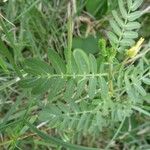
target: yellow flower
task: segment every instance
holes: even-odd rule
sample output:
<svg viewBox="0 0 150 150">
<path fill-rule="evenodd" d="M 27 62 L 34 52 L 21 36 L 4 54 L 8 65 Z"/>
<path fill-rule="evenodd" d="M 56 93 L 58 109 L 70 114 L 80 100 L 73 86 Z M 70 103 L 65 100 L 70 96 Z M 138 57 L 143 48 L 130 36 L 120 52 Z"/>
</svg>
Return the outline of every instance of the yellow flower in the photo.
<svg viewBox="0 0 150 150">
<path fill-rule="evenodd" d="M 145 39 L 141 37 L 137 43 L 132 47 L 128 50 L 127 51 L 127 56 L 131 58 L 134 58 L 137 54 L 139 51 L 144 40 Z"/>
</svg>

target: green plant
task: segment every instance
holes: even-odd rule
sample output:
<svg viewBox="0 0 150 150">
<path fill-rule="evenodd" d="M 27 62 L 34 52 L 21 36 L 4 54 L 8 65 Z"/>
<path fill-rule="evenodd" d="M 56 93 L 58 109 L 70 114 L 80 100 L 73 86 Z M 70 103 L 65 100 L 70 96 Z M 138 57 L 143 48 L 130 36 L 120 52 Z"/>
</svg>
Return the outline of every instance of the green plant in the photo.
<svg viewBox="0 0 150 150">
<path fill-rule="evenodd" d="M 24 87 L 31 88 L 33 94 L 40 94 L 48 92 L 46 95 L 48 100 L 46 106 L 42 106 L 42 110 L 40 113 L 39 119 L 43 121 L 50 121 L 50 127 L 59 127 L 59 129 L 68 131 L 69 129 L 77 132 L 81 132 L 84 134 L 89 134 L 98 135 L 102 128 L 111 125 L 115 122 L 121 121 L 123 118 L 128 117 L 132 114 L 133 110 L 143 103 L 144 98 L 147 94 L 145 90 L 142 86 L 142 83 L 145 79 L 149 81 L 149 68 L 144 69 L 144 63 L 141 59 L 137 65 L 129 65 L 126 67 L 118 61 L 114 51 L 123 48 L 125 51 L 126 46 L 132 46 L 134 43 L 132 39 L 138 37 L 137 31 L 131 31 L 140 27 L 139 22 L 131 22 L 140 17 L 141 12 L 135 11 L 140 5 L 142 1 L 136 0 L 132 5 L 132 1 L 128 0 L 128 14 L 125 8 L 122 0 L 119 3 L 119 8 L 125 20 L 124 24 L 119 17 L 117 11 L 112 11 L 116 21 L 112 20 L 110 24 L 119 37 L 118 39 L 111 31 L 108 34 L 111 44 L 113 41 L 113 48 L 106 47 L 105 40 L 100 40 L 100 54 L 97 58 L 91 54 L 88 56 L 82 49 L 75 49 L 72 54 L 72 61 L 71 72 L 67 73 L 65 62 L 61 59 L 57 53 L 52 50 L 48 50 L 48 55 L 51 66 L 44 62 L 37 59 L 26 59 L 23 65 L 24 71 L 28 75 L 19 83 Z M 99 62 L 98 61 L 99 56 L 103 61 Z"/>
<path fill-rule="evenodd" d="M 31 99 L 38 99 L 38 108 L 40 108 L 38 112 L 38 119 L 43 122 L 46 122 L 51 129 L 57 129 L 65 135 L 84 135 L 82 136 L 91 135 L 94 137 L 98 137 L 100 133 L 105 128 L 109 126 L 112 127 L 121 122 L 121 124 L 113 138 L 106 148 L 108 148 L 119 133 L 126 119 L 132 115 L 134 110 L 143 113 L 150 117 L 150 113 L 142 108 L 144 103 L 149 103 L 149 96 L 148 92 L 150 83 L 150 68 L 142 58 L 137 60 L 136 56 L 131 59 L 126 54 L 127 49 L 134 46 L 135 42 L 134 39 L 138 38 L 137 28 L 138 30 L 140 28 L 140 24 L 134 19 L 138 19 L 141 15 L 141 11 L 136 11 L 143 1 L 139 0 L 127 0 L 127 9 L 123 1 L 124 0 L 119 0 L 119 9 L 122 15 L 121 19 L 118 12 L 114 11 L 113 12 L 114 19 L 109 22 L 114 32 L 108 32 L 108 36 L 110 40 L 111 46 L 107 46 L 108 44 L 105 39 L 100 39 L 98 44 L 99 46 L 99 53 L 96 55 L 86 53 L 80 49 L 75 49 L 71 52 L 72 46 L 72 27 L 73 23 L 72 16 L 69 16 L 68 27 L 68 48 L 65 55 L 65 60 L 55 51 L 51 49 L 48 49 L 47 54 L 48 57 L 47 62 L 36 57 L 38 53 L 37 47 L 33 47 L 37 52 L 33 51 L 34 58 L 29 58 L 19 62 L 13 59 L 7 48 L 5 48 L 3 42 L 0 41 L 0 47 L 3 48 L 2 55 L 7 58 L 18 75 L 19 77 L 19 84 L 23 89 L 29 95 Z M 30 121 L 25 120 L 25 123 L 34 131 L 44 139 L 48 139 L 48 137 L 40 132 L 34 126 L 29 123 Z M 69 147 L 69 145 L 54 138 L 50 138 L 51 141 L 65 147 Z M 7 72 L 7 66 L 2 58 L 0 63 L 4 71 Z M 69 148 L 82 149 L 82 147 L 73 146 Z M 32 40 L 34 44 L 34 41 L 31 36 L 29 36 Z M 148 52 L 150 48 L 145 48 Z M 142 56 L 146 54 L 141 52 Z M 46 102 L 42 101 L 46 98 Z M 69 142 L 73 142 L 70 139 Z M 126 57 L 125 59 L 121 56 Z M 24 117 L 26 120 L 26 115 Z"/>
<path fill-rule="evenodd" d="M 127 9 L 125 6 L 123 0 L 119 0 L 121 1 L 118 1 L 120 13 L 120 14 L 116 12 L 118 11 L 113 10 L 112 12 L 114 19 L 113 18 L 110 22 L 110 24 L 114 32 L 110 32 L 109 31 L 108 36 L 112 45 L 115 46 L 116 49 L 120 51 L 123 50 L 125 50 L 127 46 L 131 46 L 135 43 L 134 38 L 135 40 L 138 36 L 137 29 L 141 28 L 140 27 L 140 23 L 136 21 L 135 20 L 139 18 L 141 15 L 142 14 L 141 11 L 136 11 L 140 6 L 142 4 L 143 0 L 138 0 L 134 1 L 130 0 L 127 0 Z M 121 18 L 120 16 L 121 13 Z"/>
</svg>

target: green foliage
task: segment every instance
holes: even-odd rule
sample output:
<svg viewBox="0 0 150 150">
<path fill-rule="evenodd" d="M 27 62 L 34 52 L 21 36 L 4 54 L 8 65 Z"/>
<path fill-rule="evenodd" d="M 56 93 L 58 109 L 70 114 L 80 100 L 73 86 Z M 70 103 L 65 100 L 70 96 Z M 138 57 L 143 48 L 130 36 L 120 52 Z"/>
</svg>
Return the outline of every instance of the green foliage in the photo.
<svg viewBox="0 0 150 150">
<path fill-rule="evenodd" d="M 109 80 L 109 75 L 106 68 L 103 73 L 97 68 L 97 61 L 95 57 L 91 54 L 88 56 L 83 50 L 79 49 L 75 49 L 73 52 L 74 59 L 76 64 L 76 71 L 72 70 L 72 74 L 69 74 L 62 72 L 58 74 L 50 70 L 55 70 L 55 68 L 42 61 L 34 59 L 29 59 L 25 61 L 24 66 L 24 70 L 27 74 L 26 79 L 20 81 L 20 85 L 32 88 L 32 92 L 35 94 L 41 94 L 45 92 L 49 92 L 48 97 L 49 103 L 45 106 L 43 106 L 39 119 L 43 121 L 50 121 L 49 125 L 53 128 L 57 128 L 58 126 L 62 130 L 68 130 L 68 129 L 85 134 L 90 134 L 97 135 L 106 126 L 115 122 L 121 121 L 125 117 L 129 117 L 132 113 L 132 107 L 143 103 L 144 98 L 147 94 L 145 90 L 142 86 L 142 81 L 145 83 L 148 79 L 139 78 L 144 75 L 149 77 L 149 74 L 145 74 L 145 69 L 141 66 L 143 63 L 135 67 L 130 65 L 127 70 L 124 67 L 124 73 L 121 77 L 125 83 L 121 85 L 113 81 L 118 80 L 118 76 L 114 75 L 115 80 L 112 81 L 115 89 L 120 88 L 124 89 L 123 93 L 120 95 L 120 91 L 113 93 L 113 96 L 110 93 L 110 89 Z M 103 49 L 109 49 L 103 46 L 104 40 L 101 41 Z M 57 62 L 61 61 L 61 57 L 57 57 Z M 123 68 L 116 67 L 117 71 Z M 126 92 L 126 96 L 121 96 Z M 83 125 L 84 121 L 88 122 Z M 115 99 L 113 97 L 118 97 Z"/>
<path fill-rule="evenodd" d="M 50 121 L 49 126 L 52 128 L 59 128 L 65 131 L 70 130 L 76 132 L 81 132 L 84 134 L 91 134 L 97 136 L 99 132 L 101 132 L 103 128 L 113 124 L 114 122 L 118 122 L 132 114 L 133 107 L 137 105 L 142 104 L 147 93 L 143 87 L 142 83 L 149 83 L 149 78 L 140 78 L 143 76 L 149 76 L 149 73 L 145 74 L 145 71 L 142 60 L 137 66 L 128 66 L 128 68 L 121 65 L 116 59 L 116 52 L 115 47 L 106 47 L 106 41 L 103 39 L 99 39 L 99 46 L 100 52 L 98 58 L 91 54 L 87 55 L 82 49 L 74 49 L 72 56 L 72 68 L 71 73 L 68 74 L 66 70 L 66 64 L 58 54 L 54 50 L 49 50 L 48 55 L 50 64 L 36 59 L 27 59 L 23 64 L 23 69 L 26 74 L 25 79 L 21 80 L 20 83 L 23 87 L 31 88 L 33 94 L 44 94 L 48 99 L 47 106 L 42 106 L 42 110 L 40 113 L 39 119 L 43 121 Z M 116 20 L 109 21 L 115 33 L 109 31 L 109 36 L 112 42 L 122 46 L 126 43 L 134 43 L 133 39 L 138 37 L 137 32 L 130 30 L 140 26 L 138 22 L 131 22 L 139 15 L 135 15 L 134 12 L 127 14 L 124 6 L 123 1 L 119 1 L 119 6 L 122 14 L 122 18 L 127 19 L 126 24 L 123 23 L 123 27 L 127 25 L 131 28 L 124 30 L 117 20 L 121 20 L 115 10 L 113 13 Z M 135 1 L 130 7 L 131 11 L 138 8 L 139 4 Z M 123 89 L 122 94 L 116 89 Z M 99 57 L 103 59 L 99 63 Z M 116 72 L 122 72 L 119 76 Z M 113 71 L 115 73 L 112 73 L 112 66 L 114 66 Z M 119 35 L 120 42 L 117 43 Z"/>
<path fill-rule="evenodd" d="M 106 0 L 101 0 L 101 3 L 99 3 L 99 0 L 91 1 L 92 0 L 87 0 L 86 4 L 86 8 L 87 10 L 90 14 L 99 18 L 106 13 L 108 5 L 107 7 L 107 5 L 108 1 Z"/>
<path fill-rule="evenodd" d="M 55 67 L 55 70 L 58 74 L 62 72 L 64 73 L 66 70 L 65 63 L 64 62 L 55 51 L 51 50 L 49 50 L 48 53 L 48 57 L 50 60 L 53 67 L 54 69 Z"/>
<path fill-rule="evenodd" d="M 4 44 L 0 38 L 0 44 L 1 52 L 0 52 L 2 56 L 6 57 L 10 62 L 10 63 L 14 64 L 13 56 L 12 55 L 9 51 Z"/>
<path fill-rule="evenodd" d="M 113 47 L 115 47 L 118 51 L 122 51 L 129 47 L 130 47 L 136 42 L 134 41 L 138 36 L 138 34 L 136 30 L 140 28 L 140 23 L 136 21 L 135 20 L 139 18 L 141 16 L 142 12 L 140 11 L 136 11 L 140 6 L 142 4 L 143 0 L 135 0 L 134 2 L 131 0 L 127 0 L 127 4 L 125 4 L 123 0 L 118 0 L 119 7 L 120 13 L 119 13 L 115 10 L 112 11 L 112 16 L 113 14 L 114 19 L 110 20 L 110 26 L 112 27 L 113 31 L 114 32 L 109 31 L 108 34 L 109 39 Z"/>
<path fill-rule="evenodd" d="M 3 59 L 1 57 L 0 60 L 0 65 L 4 72 L 8 73 L 9 72 L 7 68 L 7 66 Z"/>
<path fill-rule="evenodd" d="M 115 59 L 116 53 L 117 55 L 116 49 L 112 48 L 114 47 L 109 48 L 111 47 L 106 47 L 106 41 L 104 39 L 100 39 L 98 43 L 98 44 L 100 50 L 100 54 L 102 57 L 103 58 L 107 59 L 105 60 L 109 62 L 112 61 L 113 61 L 114 57 Z"/>
<path fill-rule="evenodd" d="M 100 37 L 100 39 L 90 36 L 84 39 L 75 36 L 72 26 L 74 24 L 73 19 L 78 19 L 75 13 L 73 17 L 68 15 L 68 29 L 66 27 L 66 1 L 33 0 L 27 1 L 14 0 L 5 2 L 5 7 L 0 6 L 5 13 L 5 17 L 13 23 L 9 23 L 5 18 L 0 25 L 0 31 L 2 28 L 0 43 L 0 106 L 2 119 L 0 121 L 0 130 L 4 136 L 4 140 L 0 145 L 7 145 L 5 149 L 19 149 L 19 146 L 25 150 L 28 144 L 32 149 L 80 149 L 98 149 L 79 146 L 78 144 L 88 145 L 89 147 L 96 146 L 108 149 L 110 146 L 115 147 L 121 144 L 112 144 L 118 136 L 117 140 L 123 142 L 124 146 L 134 149 L 133 145 L 139 148 L 140 144 L 147 143 L 148 136 L 143 132 L 149 124 L 145 121 L 150 115 L 149 110 L 150 96 L 149 92 L 150 78 L 150 64 L 148 52 L 149 48 L 148 44 L 142 47 L 142 51 L 137 57 L 130 59 L 125 59 L 123 54 L 117 51 L 124 50 L 133 45 L 138 37 L 137 31 L 141 25 L 137 20 L 140 16 L 141 12 L 137 10 L 142 4 L 143 0 L 118 0 L 119 12 L 115 10 L 112 11 L 114 19 L 110 20 L 110 25 L 112 29 L 108 34 L 110 42 L 106 40 L 107 37 Z M 87 0 L 77 1 L 77 7 L 80 3 L 79 14 L 86 10 L 95 18 L 100 18 L 100 20 L 91 20 L 94 26 L 100 23 L 100 27 L 105 26 L 105 18 L 98 17 L 110 11 L 109 8 L 116 8 L 116 0 L 102 1 L 102 2 Z M 35 139 L 37 135 L 43 140 Z M 67 30 L 68 30 L 68 39 L 67 36 Z M 35 133 L 30 133 L 30 130 Z M 141 133 L 137 132 L 141 130 Z M 137 136 L 138 134 L 143 136 Z"/>
</svg>

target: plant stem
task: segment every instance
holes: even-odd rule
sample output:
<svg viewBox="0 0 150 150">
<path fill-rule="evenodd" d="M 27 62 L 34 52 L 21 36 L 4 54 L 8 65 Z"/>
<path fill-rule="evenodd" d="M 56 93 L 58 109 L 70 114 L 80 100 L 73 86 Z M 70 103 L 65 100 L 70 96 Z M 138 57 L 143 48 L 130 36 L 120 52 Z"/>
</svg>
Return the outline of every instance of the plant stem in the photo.
<svg viewBox="0 0 150 150">
<path fill-rule="evenodd" d="M 113 87 L 113 63 L 114 62 L 110 61 L 109 66 L 109 88 L 110 94 L 112 97 L 113 94 L 113 90 L 114 92 Z"/>
<path fill-rule="evenodd" d="M 72 59 L 71 56 L 72 45 L 73 31 L 73 27 L 74 27 L 72 15 L 71 10 L 71 6 L 72 2 L 70 1 L 68 4 L 68 41 L 67 56 L 67 71 L 70 75 L 72 66 L 71 59 Z"/>
</svg>

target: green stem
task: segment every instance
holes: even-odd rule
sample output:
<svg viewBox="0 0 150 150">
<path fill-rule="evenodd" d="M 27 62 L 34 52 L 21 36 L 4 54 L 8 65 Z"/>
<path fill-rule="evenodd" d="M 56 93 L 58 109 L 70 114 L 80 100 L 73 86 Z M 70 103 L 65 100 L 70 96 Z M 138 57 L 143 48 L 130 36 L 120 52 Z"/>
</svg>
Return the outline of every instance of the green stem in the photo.
<svg viewBox="0 0 150 150">
<path fill-rule="evenodd" d="M 68 78 L 67 77 L 75 78 L 80 77 L 84 78 L 95 77 L 108 76 L 108 74 L 106 73 L 100 73 L 96 74 L 52 74 L 40 75 L 39 74 L 37 78 L 51 78 L 55 77 L 66 78 L 64 77 Z"/>
<path fill-rule="evenodd" d="M 68 12 L 69 13 L 68 16 L 68 41 L 67 56 L 67 71 L 70 75 L 72 68 L 71 70 L 72 66 L 71 60 L 72 58 L 72 53 L 71 55 L 72 45 L 73 31 L 73 19 L 71 15 L 71 11 L 70 13 L 71 9 L 72 8 L 67 8 L 69 9 Z"/>
<path fill-rule="evenodd" d="M 109 84 L 110 94 L 112 97 L 113 93 L 113 63 L 114 62 L 110 61 L 109 68 Z"/>
</svg>

